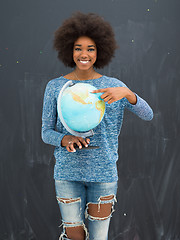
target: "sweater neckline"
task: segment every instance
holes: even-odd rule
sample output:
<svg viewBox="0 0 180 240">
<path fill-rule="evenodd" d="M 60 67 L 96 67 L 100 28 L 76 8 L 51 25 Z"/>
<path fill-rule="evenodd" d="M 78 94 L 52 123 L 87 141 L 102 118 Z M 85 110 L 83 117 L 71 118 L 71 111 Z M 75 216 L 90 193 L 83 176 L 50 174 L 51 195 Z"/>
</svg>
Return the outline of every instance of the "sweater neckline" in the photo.
<svg viewBox="0 0 180 240">
<path fill-rule="evenodd" d="M 83 82 L 92 81 L 96 81 L 101 79 L 105 76 L 103 74 L 101 77 L 93 79 L 81 80 L 74 80 L 66 78 L 63 76 L 59 77 L 61 78 L 65 79 L 64 80 L 76 82 Z"/>
</svg>

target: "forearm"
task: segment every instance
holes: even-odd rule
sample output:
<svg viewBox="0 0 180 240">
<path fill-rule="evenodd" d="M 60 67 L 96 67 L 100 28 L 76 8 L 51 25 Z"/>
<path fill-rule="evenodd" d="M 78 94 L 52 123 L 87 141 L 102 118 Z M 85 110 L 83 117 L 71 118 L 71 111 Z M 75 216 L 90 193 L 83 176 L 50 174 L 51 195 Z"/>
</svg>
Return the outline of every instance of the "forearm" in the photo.
<svg viewBox="0 0 180 240">
<path fill-rule="evenodd" d="M 63 138 L 65 134 L 58 132 L 54 129 L 54 123 L 51 121 L 47 121 L 43 120 L 42 122 L 42 126 L 41 135 L 43 142 L 45 142 L 47 144 L 54 145 L 52 146 L 60 147 L 61 145 L 62 138 Z"/>
<path fill-rule="evenodd" d="M 139 117 L 144 120 L 149 121 L 153 119 L 153 111 L 152 109 L 147 102 L 136 94 L 135 93 L 136 99 L 137 99 L 136 104 L 131 104 L 128 100 L 126 107 L 126 108 L 134 113 Z"/>
</svg>

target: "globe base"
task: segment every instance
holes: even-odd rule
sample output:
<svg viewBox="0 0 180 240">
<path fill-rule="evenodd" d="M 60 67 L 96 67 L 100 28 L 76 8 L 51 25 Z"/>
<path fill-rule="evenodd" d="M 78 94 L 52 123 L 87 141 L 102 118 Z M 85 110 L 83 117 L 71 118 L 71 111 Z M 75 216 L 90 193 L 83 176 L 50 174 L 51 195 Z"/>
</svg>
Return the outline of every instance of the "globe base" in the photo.
<svg viewBox="0 0 180 240">
<path fill-rule="evenodd" d="M 83 148 L 78 148 L 80 147 L 75 144 L 74 146 L 76 150 L 84 150 L 97 149 L 101 147 L 97 146 L 91 146 L 91 145 L 87 147 L 83 146 L 81 147 Z"/>
</svg>

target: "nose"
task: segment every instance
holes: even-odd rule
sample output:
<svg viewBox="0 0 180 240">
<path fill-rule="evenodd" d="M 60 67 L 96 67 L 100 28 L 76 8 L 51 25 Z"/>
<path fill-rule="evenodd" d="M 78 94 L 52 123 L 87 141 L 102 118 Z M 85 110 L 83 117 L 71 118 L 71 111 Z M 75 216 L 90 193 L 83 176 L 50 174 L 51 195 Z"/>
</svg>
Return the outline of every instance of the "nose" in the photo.
<svg viewBox="0 0 180 240">
<path fill-rule="evenodd" d="M 87 51 L 86 50 L 82 50 L 84 51 L 81 51 L 81 58 L 83 58 L 84 59 L 88 57 Z"/>
</svg>

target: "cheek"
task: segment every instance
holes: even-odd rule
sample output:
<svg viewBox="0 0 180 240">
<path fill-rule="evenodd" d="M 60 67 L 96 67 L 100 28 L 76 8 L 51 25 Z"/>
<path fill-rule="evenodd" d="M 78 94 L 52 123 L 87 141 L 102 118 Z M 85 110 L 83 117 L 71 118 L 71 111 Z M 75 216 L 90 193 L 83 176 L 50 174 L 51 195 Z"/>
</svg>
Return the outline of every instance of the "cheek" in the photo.
<svg viewBox="0 0 180 240">
<path fill-rule="evenodd" d="M 77 53 L 73 52 L 73 60 L 76 60 L 77 56 Z"/>
<path fill-rule="evenodd" d="M 96 62 L 97 58 L 97 53 L 94 58 L 94 62 Z"/>
<path fill-rule="evenodd" d="M 73 51 L 73 59 L 76 55 L 76 52 Z"/>
<path fill-rule="evenodd" d="M 96 49 L 95 56 L 97 60 L 97 56 L 98 54 Z"/>
<path fill-rule="evenodd" d="M 95 52 L 92 56 L 92 57 L 95 61 L 97 58 L 97 52 Z"/>
</svg>

